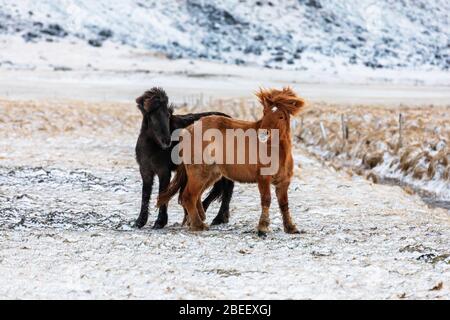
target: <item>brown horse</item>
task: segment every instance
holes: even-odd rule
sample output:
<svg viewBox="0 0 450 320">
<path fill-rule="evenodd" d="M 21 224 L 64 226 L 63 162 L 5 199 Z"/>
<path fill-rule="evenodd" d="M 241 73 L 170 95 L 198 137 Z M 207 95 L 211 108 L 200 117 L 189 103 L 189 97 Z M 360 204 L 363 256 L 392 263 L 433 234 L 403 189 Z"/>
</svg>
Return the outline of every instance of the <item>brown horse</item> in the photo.
<svg viewBox="0 0 450 320">
<path fill-rule="evenodd" d="M 290 87 L 281 89 L 261 90 L 256 94 L 263 107 L 263 117 L 259 121 L 253 122 L 239 120 L 218 116 L 209 116 L 186 128 L 188 136 L 195 136 L 196 126 L 204 132 L 211 128 L 224 137 L 232 133 L 232 139 L 219 139 L 217 135 L 208 141 L 202 140 L 200 152 L 203 157 L 209 155 L 209 158 L 199 163 L 195 158 L 199 155 L 199 149 L 195 149 L 194 139 L 183 139 L 180 145 L 184 146 L 181 152 L 183 157 L 183 163 L 179 166 L 175 177 L 171 182 L 167 190 L 158 197 L 158 206 L 166 204 L 180 190 L 180 201 L 188 215 L 187 220 L 192 231 L 200 231 L 208 228 L 204 221 L 205 215 L 201 202 L 201 195 L 206 189 L 223 176 L 231 180 L 246 183 L 258 183 L 261 200 L 262 212 L 257 229 L 260 236 L 266 235 L 270 223 L 269 210 L 271 199 L 270 184 L 275 185 L 278 202 L 282 214 L 284 229 L 286 233 L 299 233 L 292 220 L 288 205 L 288 190 L 293 172 L 293 161 L 291 147 L 290 116 L 296 114 L 301 110 L 305 103 L 303 99 L 297 96 Z M 278 161 L 275 171 L 267 173 L 273 164 L 263 159 L 260 150 L 265 147 L 270 150 L 270 160 Z M 237 131 L 246 133 L 244 140 L 244 145 L 239 144 Z M 251 132 L 256 132 L 257 141 L 253 141 L 253 150 L 252 147 Z M 223 161 L 224 156 L 228 157 L 227 161 Z M 241 163 L 237 160 L 241 156 Z"/>
</svg>

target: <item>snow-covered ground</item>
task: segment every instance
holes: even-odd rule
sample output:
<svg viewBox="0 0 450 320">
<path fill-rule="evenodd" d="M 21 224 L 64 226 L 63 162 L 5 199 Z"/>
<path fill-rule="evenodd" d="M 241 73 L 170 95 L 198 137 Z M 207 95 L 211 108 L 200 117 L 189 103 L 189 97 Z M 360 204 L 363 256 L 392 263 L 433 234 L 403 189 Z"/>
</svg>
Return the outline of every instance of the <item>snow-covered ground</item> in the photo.
<svg viewBox="0 0 450 320">
<path fill-rule="evenodd" d="M 1 100 L 0 105 L 1 143 L 0 158 L 0 298 L 238 298 L 450 298 L 450 217 L 447 210 L 428 208 L 418 197 L 407 194 L 399 187 L 376 185 L 360 178 L 352 178 L 328 169 L 299 150 L 294 151 L 297 167 L 290 191 L 290 205 L 294 219 L 303 233 L 295 236 L 284 234 L 275 198 L 271 209 L 272 231 L 266 240 L 258 238 L 255 231 L 260 209 L 256 185 L 237 185 L 231 205 L 231 220 L 229 224 L 200 233 L 192 233 L 181 227 L 182 209 L 174 200 L 169 207 L 169 227 L 156 231 L 148 227 L 136 231 L 130 227 L 139 210 L 140 180 L 133 149 L 141 117 L 133 104 L 12 101 Z M 209 222 L 218 208 L 216 204 L 207 212 Z M 156 216 L 153 193 L 150 225 Z"/>
</svg>

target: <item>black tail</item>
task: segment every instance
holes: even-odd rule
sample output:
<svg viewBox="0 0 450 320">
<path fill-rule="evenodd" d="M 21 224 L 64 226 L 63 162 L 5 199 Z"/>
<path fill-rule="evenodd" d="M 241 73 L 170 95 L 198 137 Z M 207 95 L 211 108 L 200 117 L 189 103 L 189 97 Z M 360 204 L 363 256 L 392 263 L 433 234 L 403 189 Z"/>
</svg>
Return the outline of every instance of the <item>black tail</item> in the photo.
<svg viewBox="0 0 450 320">
<path fill-rule="evenodd" d="M 180 191 L 180 197 L 185 187 L 187 182 L 187 178 L 186 171 L 184 165 L 179 165 L 176 172 L 175 176 L 170 183 L 167 189 L 158 195 L 157 207 L 159 207 L 168 203 L 173 196 L 179 191 Z"/>
<path fill-rule="evenodd" d="M 231 199 L 233 191 L 234 186 L 234 182 L 224 177 L 223 177 L 218 181 L 216 182 L 206 198 L 202 204 L 205 211 L 206 211 L 211 202 L 215 200 L 220 199 L 221 205 L 216 217 L 212 220 L 212 225 L 215 225 L 229 222 L 229 206 Z"/>
<path fill-rule="evenodd" d="M 227 187 L 227 179 L 223 177 L 223 178 L 218 181 L 214 184 L 212 189 L 209 192 L 207 196 L 203 202 L 202 202 L 204 210 L 207 211 L 208 208 L 211 203 L 217 200 L 223 201 L 223 197 L 224 191 Z"/>
</svg>

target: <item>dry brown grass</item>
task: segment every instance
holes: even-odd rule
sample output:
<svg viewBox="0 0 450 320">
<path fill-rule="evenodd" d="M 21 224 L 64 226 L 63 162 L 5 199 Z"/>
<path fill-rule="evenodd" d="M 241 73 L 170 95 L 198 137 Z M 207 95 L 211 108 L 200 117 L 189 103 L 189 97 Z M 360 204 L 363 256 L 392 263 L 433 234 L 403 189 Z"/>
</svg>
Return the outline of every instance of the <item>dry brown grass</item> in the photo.
<svg viewBox="0 0 450 320">
<path fill-rule="evenodd" d="M 363 175 L 376 182 L 375 176 L 370 174 L 374 168 L 381 165 L 388 159 L 388 166 L 393 170 L 400 170 L 404 176 L 410 175 L 414 179 L 440 179 L 449 180 L 450 172 L 449 164 L 450 160 L 450 107 L 438 107 L 432 106 L 410 107 L 402 106 L 395 108 L 390 108 L 382 106 L 354 106 L 350 107 L 318 104 L 310 107 L 302 116 L 304 125 L 296 133 L 297 139 L 309 149 L 316 156 L 338 168 L 350 167 L 354 173 Z M 399 113 L 403 115 L 402 138 L 402 144 L 399 143 Z M 348 128 L 348 139 L 345 139 L 340 115 L 344 115 L 345 124 Z M 325 127 L 327 139 L 324 141 L 320 123 Z"/>
<path fill-rule="evenodd" d="M 82 136 L 96 134 L 110 134 L 114 131 L 127 131 L 134 130 L 140 125 L 140 114 L 134 104 L 89 103 L 73 101 L 74 102 L 38 101 L 16 101 L 0 100 L 0 137 L 27 137 L 31 135 L 36 135 L 49 136 L 61 134 L 72 134 Z"/>
<path fill-rule="evenodd" d="M 34 101 L 0 100 L 0 137 L 29 137 L 30 135 L 49 136 L 61 135 L 86 136 L 104 136 L 128 133 L 137 133 L 140 126 L 142 117 L 134 102 L 126 103 L 119 103 L 68 101 Z M 176 108 L 176 113 L 186 113 L 191 108 L 185 107 Z"/>
</svg>

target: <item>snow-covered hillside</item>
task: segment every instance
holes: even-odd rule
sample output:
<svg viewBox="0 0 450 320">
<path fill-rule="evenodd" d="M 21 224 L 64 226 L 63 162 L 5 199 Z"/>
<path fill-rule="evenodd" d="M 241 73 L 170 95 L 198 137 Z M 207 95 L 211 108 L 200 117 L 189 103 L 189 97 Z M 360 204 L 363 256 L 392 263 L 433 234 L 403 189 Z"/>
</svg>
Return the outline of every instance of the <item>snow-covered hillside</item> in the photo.
<svg viewBox="0 0 450 320">
<path fill-rule="evenodd" d="M 360 0 L 301 0 L 273 1 L 218 0 L 212 1 L 190 0 L 165 0 L 161 1 L 127 0 L 116 1 L 104 0 L 39 0 L 0 0 L 0 35 L 18 35 L 28 42 L 47 41 L 51 42 L 81 40 L 95 47 L 102 46 L 105 41 L 164 53 L 170 58 L 196 58 L 219 61 L 234 64 L 245 64 L 276 68 L 304 70 L 319 64 L 328 70 L 335 70 L 346 65 L 359 65 L 371 68 L 435 69 L 446 70 L 450 69 L 450 0 L 427 1 L 423 0 Z"/>
</svg>

